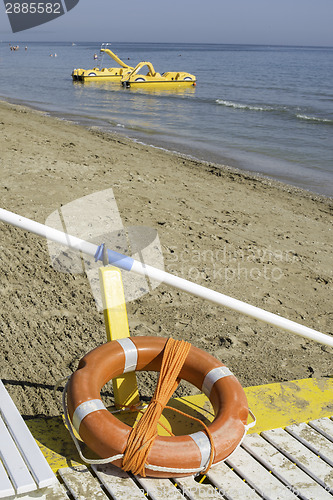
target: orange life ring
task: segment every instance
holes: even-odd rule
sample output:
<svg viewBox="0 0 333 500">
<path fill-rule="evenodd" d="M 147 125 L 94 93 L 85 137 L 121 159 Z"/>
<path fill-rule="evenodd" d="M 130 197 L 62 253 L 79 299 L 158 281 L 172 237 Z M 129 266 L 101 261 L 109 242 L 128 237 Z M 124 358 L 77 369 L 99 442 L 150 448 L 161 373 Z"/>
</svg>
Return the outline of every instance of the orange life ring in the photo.
<svg viewBox="0 0 333 500">
<path fill-rule="evenodd" d="M 101 458 L 114 457 L 113 463 L 121 468 L 123 455 L 131 428 L 119 420 L 106 409 L 100 397 L 101 388 L 111 379 L 129 371 L 159 371 L 161 364 L 164 347 L 167 339 L 158 337 L 136 337 L 112 341 L 96 348 L 81 359 L 77 370 L 71 377 L 68 385 L 67 402 L 69 415 L 74 427 L 84 442 Z M 209 426 L 215 448 L 214 465 L 226 459 L 239 445 L 246 433 L 249 410 L 244 390 L 236 378 L 226 366 L 209 354 L 191 345 L 189 353 L 179 376 L 196 386 L 209 397 L 215 412 L 215 419 Z M 204 430 L 189 435 L 177 436 L 157 436 L 148 456 L 145 470 L 147 476 L 158 477 L 177 477 L 195 474 L 204 470 L 210 456 L 210 442 Z"/>
</svg>

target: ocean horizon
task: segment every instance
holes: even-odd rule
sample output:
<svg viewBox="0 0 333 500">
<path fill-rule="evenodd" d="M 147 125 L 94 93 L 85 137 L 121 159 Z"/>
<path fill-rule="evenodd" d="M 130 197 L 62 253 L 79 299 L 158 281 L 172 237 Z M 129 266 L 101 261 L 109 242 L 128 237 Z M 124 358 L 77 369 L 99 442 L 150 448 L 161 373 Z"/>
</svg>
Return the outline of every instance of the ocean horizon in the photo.
<svg viewBox="0 0 333 500">
<path fill-rule="evenodd" d="M 329 197 L 333 197 L 333 93 L 331 84 L 333 73 L 333 47 L 308 47 L 268 45 L 182 44 L 150 43 L 112 43 L 110 47 L 120 58 L 134 66 L 141 61 L 151 61 L 157 71 L 186 71 L 197 76 L 197 85 L 186 89 L 164 90 L 156 89 L 148 90 L 124 89 L 119 83 L 105 82 L 72 82 L 71 73 L 74 68 L 110 67 L 116 65 L 107 55 L 95 62 L 93 55 L 99 52 L 100 43 L 86 42 L 19 42 L 19 51 L 10 51 L 9 42 L 0 42 L 0 65 L 2 76 L 0 83 L 0 98 L 33 107 L 58 117 L 111 132 L 116 132 L 146 144 L 181 153 L 204 161 L 221 164 L 262 175 Z"/>
</svg>

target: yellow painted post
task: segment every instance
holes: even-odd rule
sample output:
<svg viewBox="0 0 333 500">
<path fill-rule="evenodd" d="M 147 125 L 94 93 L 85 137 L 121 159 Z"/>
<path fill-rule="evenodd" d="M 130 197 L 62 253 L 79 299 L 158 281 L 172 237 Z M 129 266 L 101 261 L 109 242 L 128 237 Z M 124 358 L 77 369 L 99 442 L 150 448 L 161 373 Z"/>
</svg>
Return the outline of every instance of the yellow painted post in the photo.
<svg viewBox="0 0 333 500">
<path fill-rule="evenodd" d="M 123 338 L 130 337 L 126 307 L 121 271 L 113 266 L 99 267 L 99 275 L 104 313 L 104 318 L 107 336 L 107 341 L 115 340 Z M 126 405 L 127 406 L 139 403 L 139 395 L 137 385 L 136 376 L 134 372 L 130 372 L 113 379 L 113 387 L 115 402 L 116 406 Z"/>
</svg>

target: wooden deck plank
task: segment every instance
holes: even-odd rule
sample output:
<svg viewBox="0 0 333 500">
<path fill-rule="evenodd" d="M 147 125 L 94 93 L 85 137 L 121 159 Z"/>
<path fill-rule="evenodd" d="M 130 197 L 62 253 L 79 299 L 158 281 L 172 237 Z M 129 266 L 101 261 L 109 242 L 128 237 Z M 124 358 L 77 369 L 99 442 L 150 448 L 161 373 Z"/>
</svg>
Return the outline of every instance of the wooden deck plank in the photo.
<svg viewBox="0 0 333 500">
<path fill-rule="evenodd" d="M 15 496 L 6 497 L 6 500 L 35 500 L 33 499 L 40 500 L 69 500 L 69 497 L 63 485 L 61 485 L 58 481 L 51 486 L 44 488 L 42 488 L 26 494 L 22 494 Z"/>
<path fill-rule="evenodd" d="M 274 476 L 243 448 L 240 448 L 226 461 L 252 488 L 256 490 L 259 495 L 264 498 L 268 498 L 272 500 L 295 500 L 296 496 L 289 490 Z"/>
<path fill-rule="evenodd" d="M 309 421 L 309 425 L 320 433 L 325 436 L 325 438 L 333 442 L 333 422 L 332 418 L 329 418 L 325 417 L 320 419 Z"/>
<path fill-rule="evenodd" d="M 324 460 L 333 468 L 333 447 L 332 442 L 325 438 L 325 437 L 310 426 L 305 423 L 301 423 L 286 427 L 286 431 L 292 435 L 293 437 L 297 439 L 314 453 L 319 456 Z"/>
<path fill-rule="evenodd" d="M 255 491 L 247 484 L 230 468 L 224 463 L 220 463 L 209 470 L 207 477 L 212 484 L 217 488 L 220 494 L 228 498 L 228 500 L 259 500 L 259 497 Z"/>
<path fill-rule="evenodd" d="M 12 437 L 16 444 L 36 483 L 38 488 L 46 487 L 56 482 L 56 478 L 49 465 L 45 459 L 41 451 L 19 412 L 0 379 L 0 408 L 1 414 Z"/>
<path fill-rule="evenodd" d="M 200 500 L 204 499 L 215 500 L 222 500 L 222 497 L 213 485 L 209 484 L 201 484 L 195 481 L 194 476 L 189 476 L 182 478 L 177 478 L 176 480 L 178 487 L 180 487 L 183 494 L 185 493 L 187 497 L 191 500 Z"/>
<path fill-rule="evenodd" d="M 2 463 L 0 461 L 0 498 L 5 498 L 16 493 L 11 482 L 8 477 L 7 473 Z"/>
<path fill-rule="evenodd" d="M 333 493 L 333 473 L 332 468 L 308 448 L 291 436 L 288 432 L 283 429 L 275 429 L 263 432 L 262 436 L 266 439 L 282 453 L 322 486 L 324 488 Z"/>
<path fill-rule="evenodd" d="M 19 452 L 2 419 L 0 417 L 0 457 L 11 480 L 17 494 L 24 493 L 35 490 L 37 486 L 26 466 Z"/>
<path fill-rule="evenodd" d="M 75 500 L 83 500 L 92 499 L 105 500 L 109 498 L 103 491 L 99 482 L 92 474 L 90 470 L 85 466 L 77 466 L 75 467 L 71 467 L 60 469 L 59 474 L 67 488 Z"/>
<path fill-rule="evenodd" d="M 149 478 L 142 478 L 137 475 L 137 479 L 140 484 L 145 490 L 151 498 L 153 500 L 182 500 L 185 498 L 182 494 L 169 479 Z"/>
<path fill-rule="evenodd" d="M 144 494 L 144 491 L 139 488 L 130 475 L 111 464 L 105 464 L 103 465 L 93 465 L 92 468 L 100 481 L 108 492 L 111 494 L 113 499 L 117 500 L 121 500 L 129 498 L 134 499 L 146 498 Z"/>
<path fill-rule="evenodd" d="M 319 484 L 296 465 L 295 462 L 290 460 L 275 447 L 262 437 L 257 434 L 252 434 L 247 436 L 243 443 L 243 447 L 278 478 L 289 490 L 297 495 L 304 500 L 332 500 L 332 496 Z"/>
</svg>

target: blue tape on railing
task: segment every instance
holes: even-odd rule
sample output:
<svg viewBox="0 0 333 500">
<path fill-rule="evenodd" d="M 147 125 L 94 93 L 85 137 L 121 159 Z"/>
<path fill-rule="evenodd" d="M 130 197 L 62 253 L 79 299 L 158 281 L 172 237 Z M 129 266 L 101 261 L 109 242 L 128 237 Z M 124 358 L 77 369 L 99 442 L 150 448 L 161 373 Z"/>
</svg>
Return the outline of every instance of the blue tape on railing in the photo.
<svg viewBox="0 0 333 500">
<path fill-rule="evenodd" d="M 130 271 L 133 265 L 134 261 L 134 259 L 126 256 L 113 250 L 107 249 L 108 260 L 109 264 L 114 264 L 115 266 L 120 268 L 124 270 Z M 95 255 L 95 261 L 99 261 L 97 260 L 103 261 L 103 250 L 104 244 L 103 244 L 98 247 L 96 252 Z"/>
</svg>

